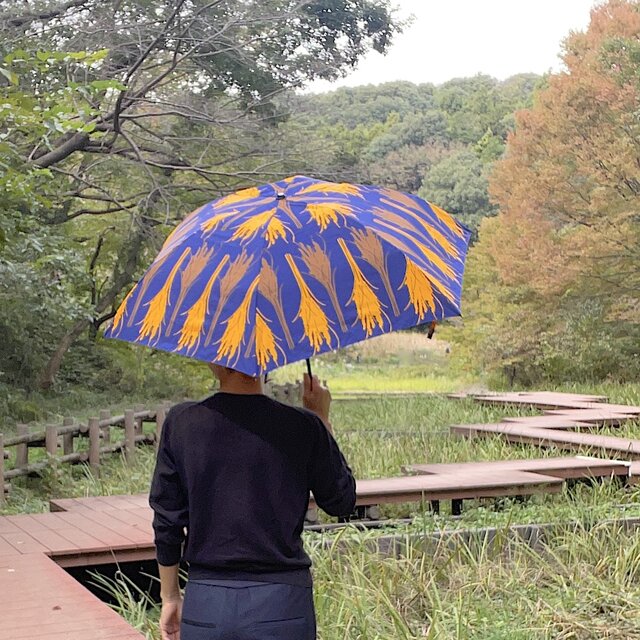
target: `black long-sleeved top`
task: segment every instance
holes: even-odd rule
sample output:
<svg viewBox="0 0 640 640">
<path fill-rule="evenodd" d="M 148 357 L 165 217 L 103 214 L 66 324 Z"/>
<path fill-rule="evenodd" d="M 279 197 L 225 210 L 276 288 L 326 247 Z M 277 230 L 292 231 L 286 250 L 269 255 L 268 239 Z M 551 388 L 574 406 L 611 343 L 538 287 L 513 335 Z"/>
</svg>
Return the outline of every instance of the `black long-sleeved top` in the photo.
<svg viewBox="0 0 640 640">
<path fill-rule="evenodd" d="M 189 563 L 191 577 L 200 570 L 209 577 L 234 578 L 302 571 L 307 574 L 311 563 L 300 538 L 311 490 L 318 505 L 330 515 L 349 515 L 355 506 L 355 480 L 334 439 L 317 416 L 311 412 L 279 403 L 264 396 L 218 393 L 203 401 L 182 403 L 169 412 L 164 423 L 149 500 L 154 513 L 154 526 L 157 560 L 162 565 L 174 565 L 182 559 Z"/>
</svg>

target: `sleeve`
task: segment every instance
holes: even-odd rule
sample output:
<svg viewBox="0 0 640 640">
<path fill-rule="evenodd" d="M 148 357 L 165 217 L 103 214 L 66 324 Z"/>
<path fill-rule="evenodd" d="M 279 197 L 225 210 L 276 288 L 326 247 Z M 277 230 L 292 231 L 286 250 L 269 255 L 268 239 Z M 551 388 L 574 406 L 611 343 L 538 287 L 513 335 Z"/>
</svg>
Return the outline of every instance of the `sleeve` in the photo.
<svg viewBox="0 0 640 640">
<path fill-rule="evenodd" d="M 342 453 L 333 437 L 318 418 L 314 416 L 317 432 L 317 443 L 310 462 L 310 487 L 317 505 L 330 515 L 335 516 L 348 516 L 354 511 L 356 500 L 356 487 L 353 475 Z"/>
<path fill-rule="evenodd" d="M 149 497 L 149 503 L 154 512 L 153 525 L 157 560 L 160 565 L 169 566 L 179 563 L 182 555 L 182 548 L 185 538 L 185 529 L 188 525 L 188 504 L 186 492 L 177 469 L 170 447 L 173 418 L 170 411 L 163 426 Z"/>
</svg>

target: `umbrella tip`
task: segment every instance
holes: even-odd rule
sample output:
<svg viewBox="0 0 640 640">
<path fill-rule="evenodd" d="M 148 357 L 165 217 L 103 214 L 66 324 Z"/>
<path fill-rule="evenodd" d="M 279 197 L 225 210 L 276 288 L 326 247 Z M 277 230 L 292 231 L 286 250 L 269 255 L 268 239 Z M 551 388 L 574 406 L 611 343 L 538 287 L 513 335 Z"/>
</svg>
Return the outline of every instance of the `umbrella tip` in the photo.
<svg viewBox="0 0 640 640">
<path fill-rule="evenodd" d="M 278 192 L 277 194 L 277 198 L 278 200 L 285 199 L 285 197 L 286 197 L 284 192 Z"/>
</svg>

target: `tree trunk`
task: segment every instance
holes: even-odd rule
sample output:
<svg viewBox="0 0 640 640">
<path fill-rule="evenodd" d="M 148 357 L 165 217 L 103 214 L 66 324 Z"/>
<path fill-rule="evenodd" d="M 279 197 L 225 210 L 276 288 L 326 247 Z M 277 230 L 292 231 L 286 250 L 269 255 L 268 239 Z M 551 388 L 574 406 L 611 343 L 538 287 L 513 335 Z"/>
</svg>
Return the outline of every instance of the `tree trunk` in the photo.
<svg viewBox="0 0 640 640">
<path fill-rule="evenodd" d="M 130 284 L 138 264 L 144 241 L 153 222 L 148 220 L 146 223 L 139 223 L 129 242 L 122 249 L 115 263 L 112 284 L 96 303 L 93 314 L 97 317 L 107 309 L 113 306 L 121 291 Z M 88 319 L 83 319 L 77 321 L 62 337 L 39 378 L 38 387 L 43 390 L 51 388 L 67 351 L 84 330 L 94 323 Z M 151 208 L 159 196 L 151 198 L 146 208 L 145 213 Z M 102 317 L 103 322 L 108 318 Z"/>
<path fill-rule="evenodd" d="M 41 374 L 38 384 L 39 388 L 43 390 L 47 390 L 51 388 L 62 363 L 64 357 L 69 348 L 89 324 L 88 319 L 81 319 L 74 324 L 71 329 L 67 331 L 58 344 L 56 349 L 50 358 L 45 368 Z"/>
</svg>

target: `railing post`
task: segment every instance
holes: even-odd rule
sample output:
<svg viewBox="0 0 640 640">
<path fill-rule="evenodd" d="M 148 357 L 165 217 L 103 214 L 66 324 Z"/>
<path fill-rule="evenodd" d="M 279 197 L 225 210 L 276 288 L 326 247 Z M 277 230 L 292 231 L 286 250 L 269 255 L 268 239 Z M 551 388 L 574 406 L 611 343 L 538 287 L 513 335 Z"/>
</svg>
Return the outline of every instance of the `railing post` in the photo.
<svg viewBox="0 0 640 640">
<path fill-rule="evenodd" d="M 104 443 L 109 443 L 111 440 L 111 426 L 107 425 L 102 427 L 101 428 Z M 100 410 L 99 417 L 100 422 L 111 419 L 111 412 L 108 410 Z"/>
<path fill-rule="evenodd" d="M 88 428 L 89 426 L 89 464 L 92 471 L 96 476 L 99 475 L 100 457 L 100 434 L 99 419 L 95 417 L 89 419 Z"/>
<path fill-rule="evenodd" d="M 136 427 L 135 431 L 136 435 L 141 435 L 143 432 L 143 418 L 136 418 Z M 146 406 L 142 404 L 138 404 L 134 406 L 134 411 L 141 412 L 145 410 Z"/>
<path fill-rule="evenodd" d="M 166 413 L 163 405 L 159 405 L 156 411 L 156 431 L 155 444 L 154 442 L 156 453 L 159 447 L 162 430 L 163 425 L 165 418 Z"/>
<path fill-rule="evenodd" d="M 63 455 L 67 455 L 73 453 L 74 447 L 74 433 L 65 433 L 62 438 L 63 442 Z M 63 420 L 63 426 L 72 426 L 75 422 L 73 417 L 65 417 Z"/>
<path fill-rule="evenodd" d="M 293 391 L 294 387 L 295 386 L 290 383 L 286 383 L 284 391 L 285 395 L 285 400 L 287 404 L 293 405 L 294 403 L 294 395 Z"/>
<path fill-rule="evenodd" d="M 130 465 L 134 461 L 136 450 L 135 446 L 136 422 L 133 410 L 125 410 L 124 415 L 125 443 L 125 459 Z"/>
<path fill-rule="evenodd" d="M 27 442 L 16 445 L 15 460 L 15 467 L 19 469 L 28 466 L 28 452 L 29 450 Z M 25 424 L 17 424 L 17 436 L 25 436 L 29 434 L 29 427 Z"/>
<path fill-rule="evenodd" d="M 47 454 L 51 456 L 57 456 L 58 438 L 58 427 L 55 425 L 47 425 L 45 432 L 45 445 Z"/>
<path fill-rule="evenodd" d="M 5 502 L 5 489 L 4 466 L 4 438 L 2 433 L 0 433 L 0 506 L 4 506 Z"/>
</svg>

